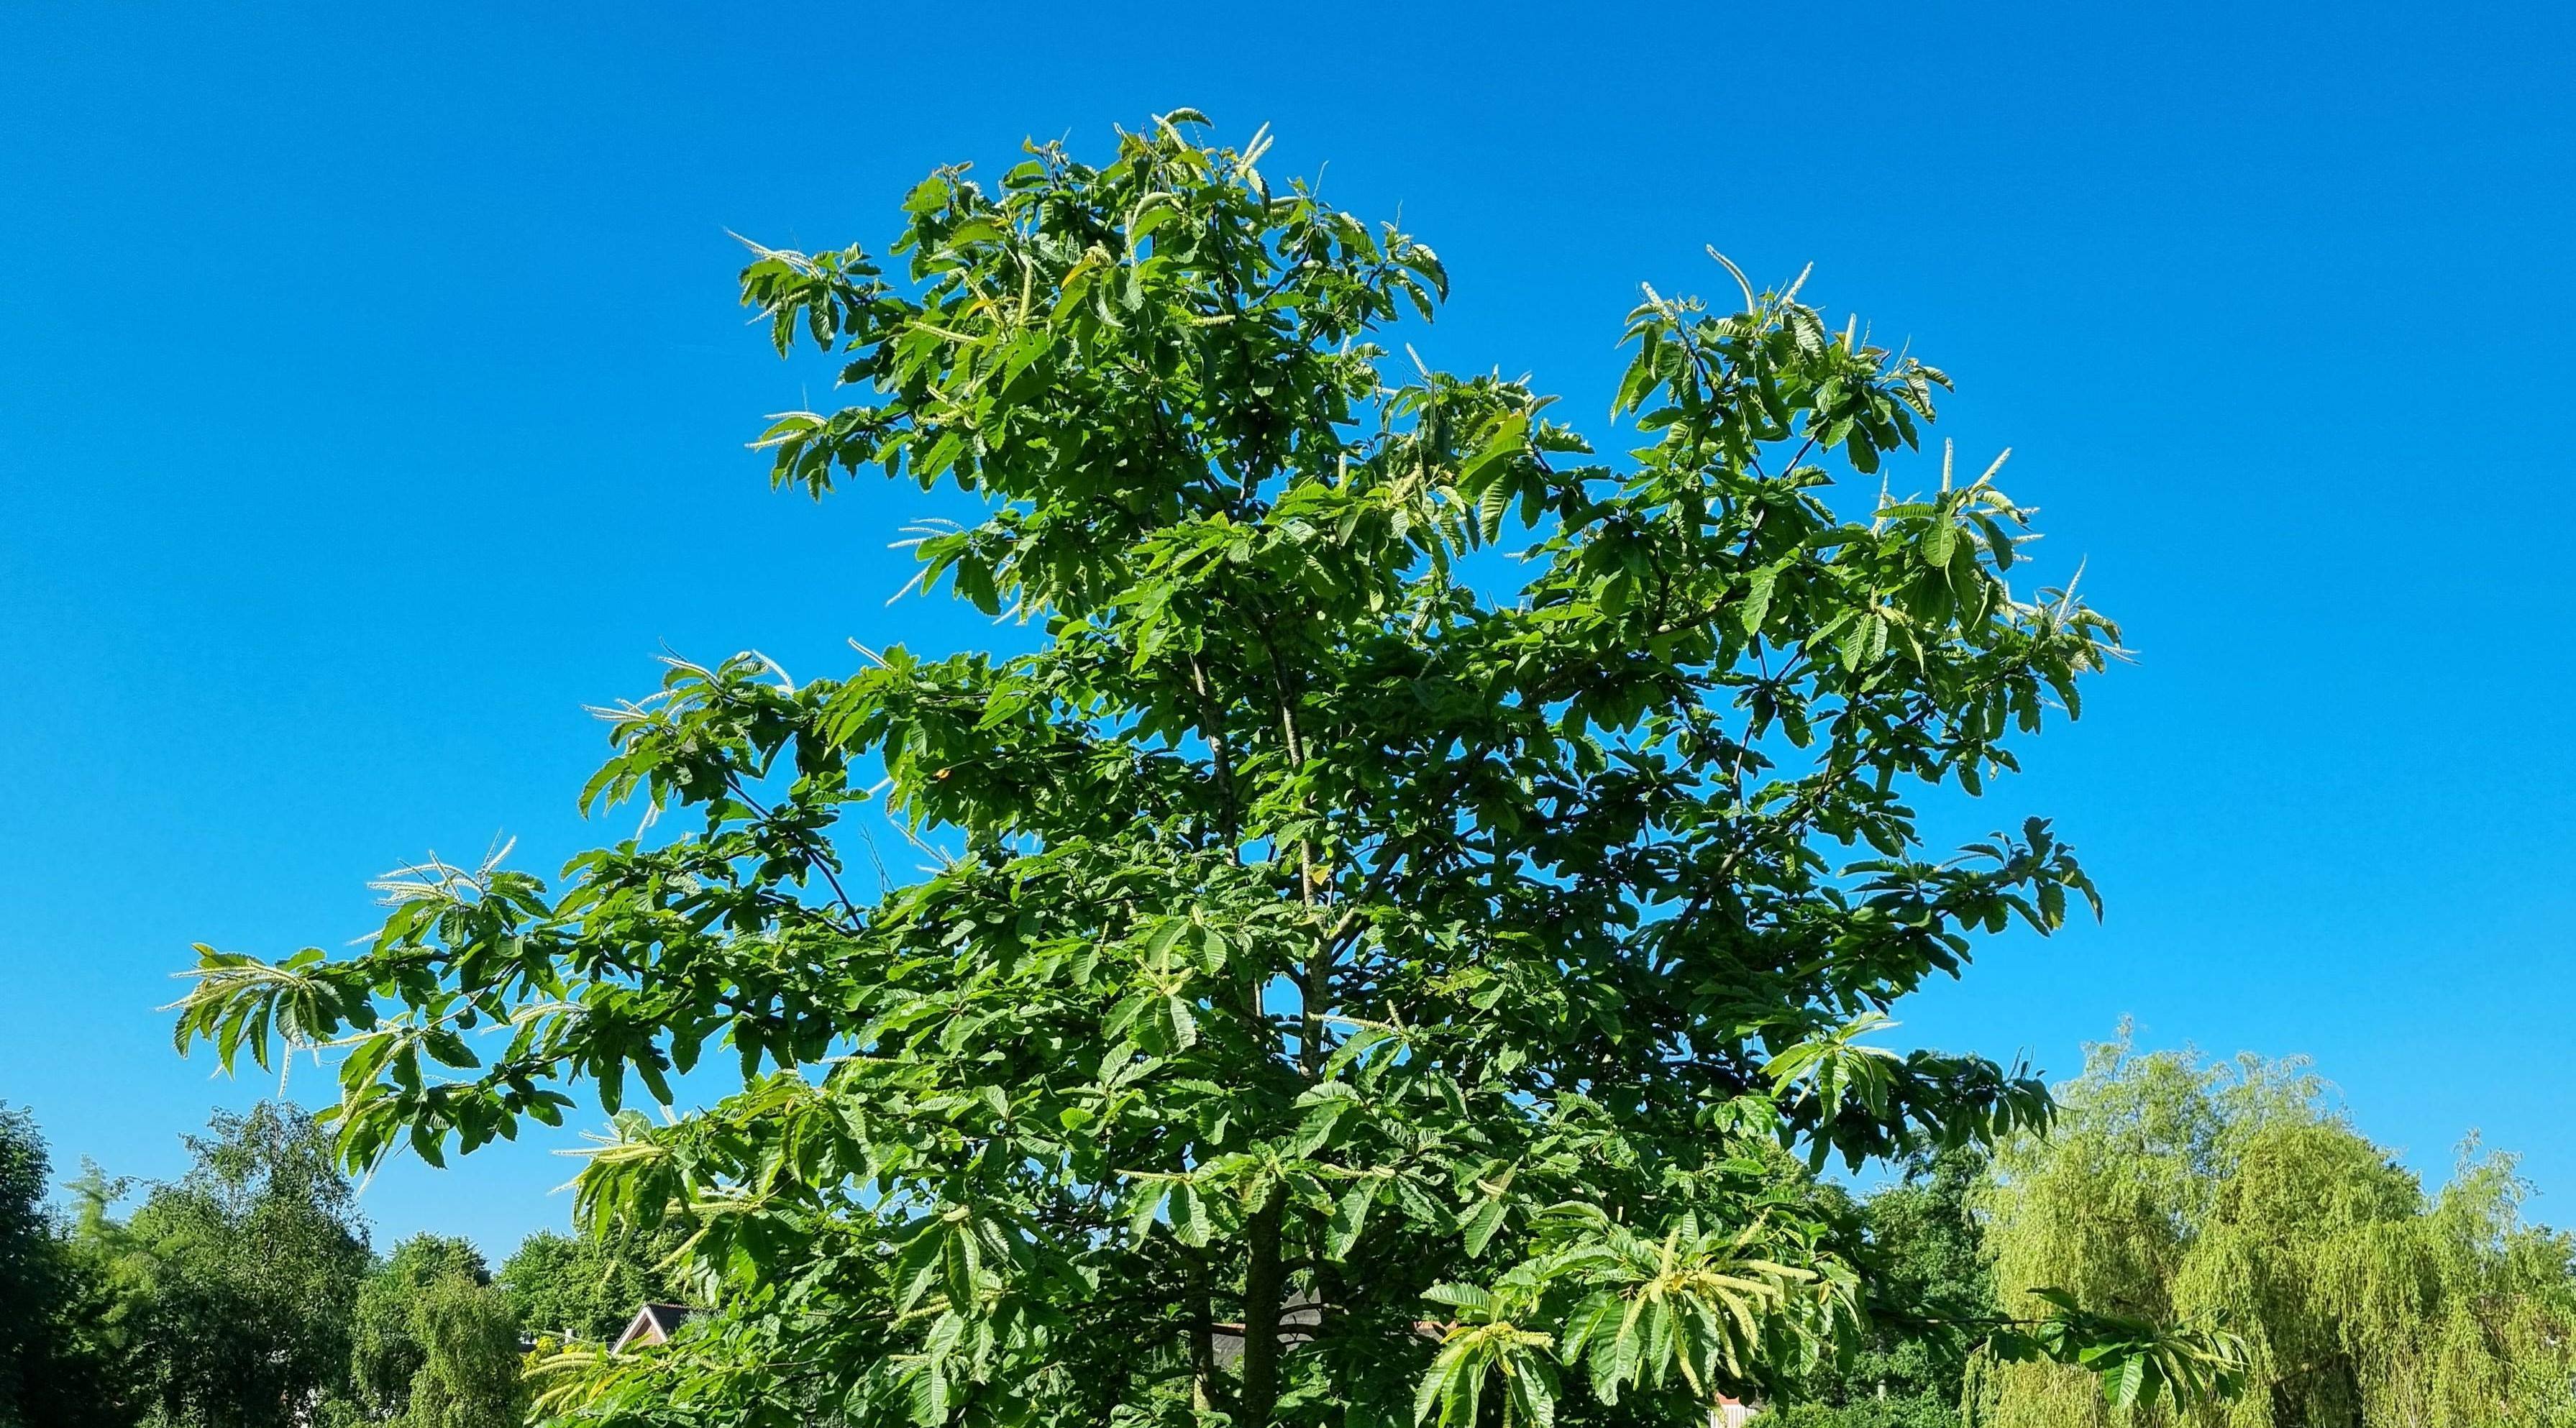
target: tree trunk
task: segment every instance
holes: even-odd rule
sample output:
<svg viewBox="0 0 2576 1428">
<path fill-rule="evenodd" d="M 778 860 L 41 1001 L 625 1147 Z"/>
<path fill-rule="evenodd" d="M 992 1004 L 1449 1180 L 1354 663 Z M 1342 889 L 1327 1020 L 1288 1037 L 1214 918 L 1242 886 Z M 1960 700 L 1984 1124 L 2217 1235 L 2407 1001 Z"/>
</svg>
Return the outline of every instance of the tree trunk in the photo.
<svg viewBox="0 0 2576 1428">
<path fill-rule="evenodd" d="M 1189 1282 L 1188 1327 L 1193 1386 L 1193 1406 L 1202 1411 L 1214 1409 L 1225 1401 L 1227 1396 L 1219 1379 L 1215 1360 L 1213 1320 L 1205 1254 L 1198 1250 L 1187 1250 Z"/>
<path fill-rule="evenodd" d="M 1247 1223 L 1248 1260 L 1246 1265 L 1243 1304 L 1242 1387 L 1238 1428 L 1269 1428 L 1278 1392 L 1281 1316 L 1285 1289 L 1281 1247 L 1283 1197 L 1275 1187 Z"/>
</svg>

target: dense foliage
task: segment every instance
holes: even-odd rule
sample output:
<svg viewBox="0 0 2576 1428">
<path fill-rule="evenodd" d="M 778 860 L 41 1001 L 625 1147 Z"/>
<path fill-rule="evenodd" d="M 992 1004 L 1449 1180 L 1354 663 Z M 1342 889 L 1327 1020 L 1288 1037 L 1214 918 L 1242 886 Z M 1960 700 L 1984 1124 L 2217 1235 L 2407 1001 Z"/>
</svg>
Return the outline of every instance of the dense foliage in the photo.
<svg viewBox="0 0 2576 1428">
<path fill-rule="evenodd" d="M 101 1320 L 107 1304 L 89 1264 L 77 1251 L 67 1231 L 48 1207 L 50 1158 L 30 1114 L 0 1104 L 0 1428 L 102 1428 L 131 1421 L 127 1386 L 114 1340 Z"/>
<path fill-rule="evenodd" d="M 561 1340 L 612 1341 L 646 1302 L 693 1304 L 699 1296 L 672 1262 L 682 1248 L 682 1237 L 667 1230 L 653 1237 L 612 1227 L 606 1233 L 570 1235 L 542 1231 L 528 1236 L 499 1269 L 497 1280 L 528 1332 Z"/>
<path fill-rule="evenodd" d="M 1799 1382 L 1777 1409 L 1782 1428 L 1958 1428 L 1966 1363 L 1976 1344 L 1961 1328 L 1996 1318 L 1990 1259 L 1975 1204 L 1985 1180 L 1986 1160 L 1976 1152 L 1957 1148 L 1915 1160 L 1895 1179 L 1859 1202 L 1847 1218 L 1852 1232 L 1848 1254 L 1861 1266 L 1879 1304 L 1858 1351 Z"/>
<path fill-rule="evenodd" d="M 152 1187 L 130 1219 L 119 1225 L 103 1214 L 110 1187 L 91 1181 L 95 1203 L 80 1242 L 115 1300 L 112 1324 L 126 1350 L 144 1420 L 158 1428 L 251 1428 L 313 1421 L 350 1381 L 352 1311 L 371 1260 L 365 1236 L 327 1134 L 292 1107 L 268 1103 L 243 1116 L 219 1112 L 206 1136 L 189 1138 L 195 1163 L 184 1178 Z"/>
<path fill-rule="evenodd" d="M 396 1423 L 406 1428 L 489 1428 L 522 1421 L 525 1405 L 520 1311 L 508 1295 L 493 1285 L 481 1253 L 468 1242 L 423 1234 L 404 1240 L 360 1288 L 355 1314 L 351 1421 Z"/>
<path fill-rule="evenodd" d="M 2184 1053 L 2136 1055 L 2124 1039 L 2096 1048 L 2085 1077 L 2064 1091 L 2062 1117 L 2048 1140 L 2013 1138 L 1982 1197 L 1998 1288 L 2008 1308 L 2038 1286 L 2065 1289 L 2141 1316 L 2224 1322 L 2246 1343 L 2250 1388 L 2233 1403 L 2175 1416 L 2166 1405 L 2146 1420 L 2239 1428 L 2529 1428 L 2576 1423 L 2576 1238 L 2527 1225 L 2518 1213 L 2525 1193 L 2508 1158 L 2466 1151 L 2446 1188 L 2429 1198 L 2413 1176 L 2353 1130 L 2301 1064 L 2243 1059 L 2211 1067 Z M 2001 1364 L 1984 1372 L 1969 1399 L 1979 1422 L 2001 1428 L 2073 1428 L 2121 1421 L 2080 1378 L 2045 1364 Z"/>
<path fill-rule="evenodd" d="M 1786 1428 L 1967 1428 L 1974 1423 L 2056 1428 L 2169 1423 L 2216 1428 L 2437 1428 L 2576 1424 L 2569 1388 L 2576 1365 L 2576 1239 L 2522 1223 L 2510 1160 L 2465 1152 L 2451 1183 L 2432 1197 L 2347 1125 L 2303 1066 L 2242 1058 L 2213 1068 L 2183 1054 L 2136 1055 L 2122 1041 L 2096 1050 L 2087 1076 L 2060 1091 L 2064 1111 L 2049 1142 L 2013 1138 L 1993 1166 L 1970 1150 L 1936 1152 L 1859 1200 L 1772 1154 L 1774 1195 L 1815 1224 L 1874 1296 L 1867 1331 L 1851 1353 L 1778 1387 L 1763 1419 Z M 350 1304 L 348 1373 L 309 1417 L 280 1401 L 207 1411 L 222 1400 L 198 1386 L 169 1391 L 170 1365 L 134 1333 L 192 1329 L 179 1310 L 209 1297 L 185 1283 L 206 1261 L 179 1257 L 138 1272 L 144 1246 L 105 1212 L 118 1187 L 92 1172 L 73 1183 L 85 1213 L 70 1223 L 45 1210 L 46 1153 L 23 1112 L 0 1116 L 0 1231 L 12 1317 L 0 1339 L 0 1428 L 118 1428 L 221 1421 L 245 1428 L 352 1428 L 359 1424 L 510 1428 L 528 1405 L 521 1336 L 609 1339 L 642 1299 L 687 1297 L 663 1266 L 675 1245 L 536 1233 L 491 1277 L 470 1244 L 416 1234 L 366 1271 Z M 1993 1361 L 1998 1277 L 2008 1286 L 2075 1285 L 2115 1312 L 2225 1320 L 2246 1343 L 2253 1391 L 2178 1419 L 2163 1403 L 2123 1413 L 2079 1372 Z M 230 1159 L 249 1139 L 238 1117 L 197 1142 L 202 1160 Z M 288 1179 L 317 1203 L 286 1220 L 308 1220 L 345 1194 L 344 1181 Z M 193 1355 L 178 1372 L 226 1376 L 237 1369 L 220 1355 Z M 288 1348 L 235 1339 L 232 1352 L 256 1362 Z M 278 1109 L 288 1145 L 312 1133 Z"/>
<path fill-rule="evenodd" d="M 48 1208 L 49 1156 L 25 1113 L 0 1110 L 0 1351 L 0 1428 L 517 1428 L 529 1407 L 525 1340 L 610 1340 L 646 1297 L 687 1302 L 687 1291 L 659 1267 L 673 1246 L 538 1233 L 527 1238 L 496 1279 L 466 1241 L 417 1234 L 376 1260 L 326 1132 L 293 1106 L 265 1105 L 246 1115 L 217 1115 L 208 1135 L 190 1138 L 194 1166 L 180 1181 L 141 1188 L 91 1170 L 68 1184 L 78 1214 L 61 1217 Z M 112 1210 L 140 1190 L 143 1202 L 123 1221 Z"/>
<path fill-rule="evenodd" d="M 672 1103 L 671 1079 L 718 1051 L 739 1067 L 735 1093 L 662 1124 L 630 1110 L 581 1180 L 594 1223 L 680 1224 L 726 1302 L 670 1353 L 588 1366 L 549 1402 L 604 1421 L 1085 1423 L 1699 1422 L 1715 1395 L 1790 1383 L 1854 1338 L 1869 1293 L 1763 1152 L 1894 1157 L 2038 1127 L 2049 1105 L 2040 1083 L 1972 1057 L 1877 1052 L 1856 1041 L 1881 1010 L 2015 919 L 2047 932 L 2092 888 L 2040 819 L 1958 851 L 1924 846 L 1908 790 L 1980 792 L 2116 646 L 2116 631 L 2069 590 L 2014 589 L 2025 514 L 1991 479 L 1908 462 L 1947 377 L 1779 290 L 1718 310 L 1649 292 L 1630 316 L 1607 458 L 1522 384 L 1390 356 L 1397 328 L 1446 296 L 1442 264 L 1416 239 L 1336 211 L 1175 115 L 1123 137 L 1103 167 L 1046 144 L 988 187 L 945 169 L 911 192 L 892 271 L 865 252 L 757 252 L 741 283 L 783 354 L 810 343 L 861 398 L 771 426 L 774 480 L 823 496 L 868 469 L 962 492 L 980 518 L 921 534 L 919 583 L 1036 626 L 1037 648 L 1017 657 L 888 650 L 848 677 L 799 683 L 758 655 L 675 667 L 658 695 L 612 712 L 614 754 L 583 797 L 677 816 L 678 832 L 583 853 L 555 888 L 522 871 L 433 866 L 392 881 L 393 914 L 357 956 L 204 954 L 179 1037 L 266 1058 L 280 1045 L 341 1044 L 343 1148 L 360 1165 L 405 1146 L 436 1163 L 597 1097 Z M 2010 1351 L 2087 1356 L 2150 1396 L 2200 1358 L 2071 1308 Z M 864 880 L 870 802 L 939 863 L 916 883 Z"/>
</svg>

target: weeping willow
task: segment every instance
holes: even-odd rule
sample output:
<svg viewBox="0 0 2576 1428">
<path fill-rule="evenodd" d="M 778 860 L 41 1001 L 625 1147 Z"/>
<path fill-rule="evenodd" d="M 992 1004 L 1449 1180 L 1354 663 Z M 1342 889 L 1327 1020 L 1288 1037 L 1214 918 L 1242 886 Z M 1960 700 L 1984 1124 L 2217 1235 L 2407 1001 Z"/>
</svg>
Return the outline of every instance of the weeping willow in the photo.
<svg viewBox="0 0 2576 1428">
<path fill-rule="evenodd" d="M 2090 1375 L 2046 1363 L 1973 1363 L 1963 1406 L 1976 1428 L 2082 1428 L 2118 1424 L 2222 1428 L 2576 1428 L 2576 1281 L 2570 1278 L 2576 1240 L 2523 1222 L 2526 1189 L 2509 1157 L 2465 1146 L 2452 1181 L 2436 1196 L 2349 1125 L 2303 1062 L 2243 1058 L 2211 1065 L 2188 1053 L 2136 1054 L 2124 1029 L 2118 1040 L 2092 1049 L 2084 1076 L 2061 1091 L 2062 1119 L 2045 1141 L 2024 1137 L 2003 1147 L 1979 1199 L 1997 1289 L 2006 1312 L 2040 1311 L 2029 1291 L 2054 1287 L 2153 1319 L 2213 1323 L 2242 1335 L 2250 1355 L 2247 1388 L 2236 1400 L 2176 1414 L 2168 1403 L 2132 1414 L 2108 1405 Z"/>
</svg>

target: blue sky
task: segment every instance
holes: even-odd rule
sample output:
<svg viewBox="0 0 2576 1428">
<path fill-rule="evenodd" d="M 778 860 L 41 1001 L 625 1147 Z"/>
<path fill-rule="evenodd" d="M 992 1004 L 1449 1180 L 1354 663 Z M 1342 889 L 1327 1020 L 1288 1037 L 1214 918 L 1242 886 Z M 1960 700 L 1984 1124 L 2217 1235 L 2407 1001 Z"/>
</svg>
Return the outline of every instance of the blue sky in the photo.
<svg viewBox="0 0 2576 1428">
<path fill-rule="evenodd" d="M 2147 1042 L 2313 1055 L 2367 1130 L 2437 1177 L 2464 1129 L 2525 1153 L 2543 1217 L 2576 1223 L 2571 932 L 2570 554 L 2558 527 L 2571 473 L 2569 175 L 2576 172 L 2576 27 L 2563 7 L 2251 4 L 2144 7 L 1881 5 L 1321 8 L 810 7 L 7 7 L 0 17 L 0 772 L 15 802 L 0 828 L 0 1099 L 33 1106 L 64 1164 L 175 1174 L 180 1133 L 274 1085 L 220 1082 L 171 1054 L 162 1004 L 193 940 L 270 954 L 367 930 L 366 878 L 427 849 L 467 859 L 505 832 L 541 870 L 596 836 L 571 803 L 603 740 L 580 706 L 646 690 L 663 647 L 706 658 L 757 645 L 799 673 L 847 666 L 846 638 L 942 649 L 994 635 L 933 603 L 884 607 L 902 564 L 884 545 L 923 497 L 865 484 L 824 507 L 768 491 L 745 438 L 807 394 L 732 305 L 733 230 L 786 247 L 885 241 L 903 188 L 942 160 L 1005 164 L 1028 133 L 1099 143 L 1112 125 L 1187 103 L 1238 135 L 1273 124 L 1272 173 L 1316 171 L 1344 207 L 1401 218 L 1448 259 L 1456 297 L 1422 349 L 1450 367 L 1531 372 L 1583 419 L 1604 409 L 1635 284 L 1713 291 L 1706 242 L 1775 281 L 1815 261 L 1809 295 L 1913 343 L 1961 382 L 1942 428 L 1971 460 L 2012 445 L 2011 491 L 2043 508 L 2047 558 L 2126 623 L 2139 660 L 2094 685 L 2084 723 L 2046 738 L 1980 817 L 2056 816 L 2111 899 L 2103 925 L 1992 948 L 1966 980 L 1907 1005 L 1905 1036 L 2069 1069 L 2125 1012 Z M 443 1175 L 400 1163 L 367 1191 L 381 1238 L 430 1227 L 506 1246 L 568 1213 L 553 1144 L 502 1148 Z"/>
</svg>

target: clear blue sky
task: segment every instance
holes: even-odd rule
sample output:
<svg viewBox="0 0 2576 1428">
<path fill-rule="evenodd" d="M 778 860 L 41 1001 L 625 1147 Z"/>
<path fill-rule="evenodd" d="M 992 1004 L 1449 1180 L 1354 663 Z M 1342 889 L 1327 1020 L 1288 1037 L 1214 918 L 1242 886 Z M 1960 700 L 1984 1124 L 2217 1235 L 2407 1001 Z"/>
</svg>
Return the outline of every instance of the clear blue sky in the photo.
<svg viewBox="0 0 2576 1428">
<path fill-rule="evenodd" d="M 1965 982 L 1906 1007 L 1907 1035 L 2067 1069 L 2126 1012 L 2153 1043 L 2314 1054 L 2368 1130 L 2438 1176 L 2463 1129 L 2526 1152 L 2544 1216 L 2576 1223 L 2569 674 L 2570 274 L 2576 39 L 2566 7 L 2229 4 L 1494 7 L 475 7 L 12 6 L 0 11 L 0 333 L 0 871 L 0 1098 L 34 1106 L 63 1163 L 166 1176 L 209 1107 L 260 1093 L 173 1058 L 162 1013 L 191 940 L 271 953 L 368 929 L 366 878 L 426 849 L 465 858 L 505 830 L 546 871 L 588 837 L 571 797 L 604 746 L 579 706 L 647 689 L 660 647 L 711 657 L 758 645 L 800 673 L 846 666 L 845 638 L 941 647 L 990 635 L 934 605 L 883 606 L 899 568 L 883 544 L 919 496 L 869 485 L 825 507 L 768 492 L 745 437 L 805 394 L 732 306 L 733 230 L 782 246 L 884 241 L 899 193 L 941 160 L 1006 161 L 1026 133 L 1099 141 L 1113 124 L 1188 103 L 1238 134 L 1275 125 L 1274 173 L 1317 169 L 1346 207 L 1401 217 L 1447 257 L 1457 293 L 1425 356 L 1524 372 L 1598 414 L 1635 284 L 1711 289 L 1705 242 L 1774 280 L 1816 261 L 1811 296 L 1861 312 L 1960 378 L 1944 429 L 1972 455 L 2015 446 L 2012 483 L 2139 651 L 1991 802 L 1996 822 L 2046 811 L 2088 855 L 2112 905 L 2102 927 L 1994 949 Z M 508 1244 L 565 1216 L 565 1161 L 519 1146 L 442 1175 L 398 1165 L 367 1193 L 380 1238 L 429 1227 Z"/>
</svg>

